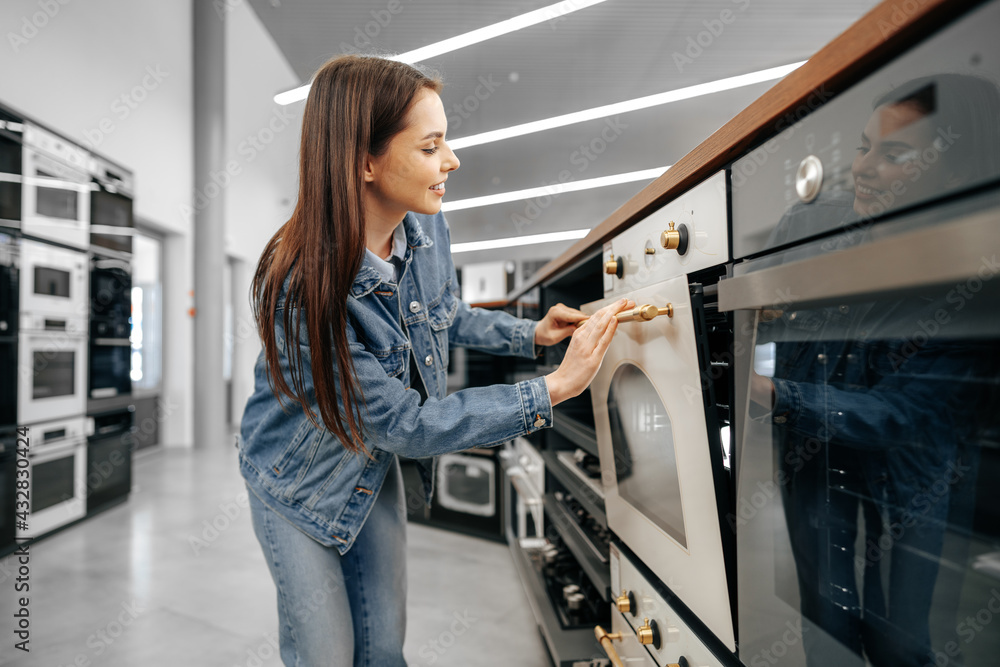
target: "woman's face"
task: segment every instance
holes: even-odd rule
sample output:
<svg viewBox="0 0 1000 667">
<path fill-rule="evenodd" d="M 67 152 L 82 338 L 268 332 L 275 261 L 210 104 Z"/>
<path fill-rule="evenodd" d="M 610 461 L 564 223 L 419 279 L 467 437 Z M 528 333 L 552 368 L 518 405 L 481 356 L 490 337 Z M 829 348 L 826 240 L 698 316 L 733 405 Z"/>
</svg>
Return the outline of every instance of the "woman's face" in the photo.
<svg viewBox="0 0 1000 667">
<path fill-rule="evenodd" d="M 407 115 L 406 128 L 390 140 L 388 150 L 380 157 L 370 157 L 365 172 L 367 203 L 380 218 L 400 221 L 410 211 L 423 214 L 434 214 L 439 212 L 445 191 L 444 183 L 449 173 L 460 167 L 460 162 L 446 143 L 447 120 L 440 97 L 431 89 L 423 89 L 416 97 Z"/>
<path fill-rule="evenodd" d="M 875 215 L 917 199 L 921 194 L 937 186 L 939 181 L 947 177 L 940 159 L 940 154 L 933 144 L 935 135 L 931 122 L 920 108 L 911 103 L 879 105 L 869 119 L 861 136 L 861 143 L 852 165 L 855 190 L 854 211 L 862 216 Z"/>
</svg>

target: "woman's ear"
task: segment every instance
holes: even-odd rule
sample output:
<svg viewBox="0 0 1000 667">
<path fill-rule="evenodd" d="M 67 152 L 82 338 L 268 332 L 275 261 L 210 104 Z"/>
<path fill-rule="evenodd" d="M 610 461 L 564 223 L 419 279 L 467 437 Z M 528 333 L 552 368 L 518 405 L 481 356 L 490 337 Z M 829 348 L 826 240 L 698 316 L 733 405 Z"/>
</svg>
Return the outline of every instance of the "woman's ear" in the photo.
<svg viewBox="0 0 1000 667">
<path fill-rule="evenodd" d="M 365 182 L 373 182 L 375 179 L 375 173 L 376 167 L 374 159 L 370 155 L 365 159 L 363 177 Z"/>
</svg>

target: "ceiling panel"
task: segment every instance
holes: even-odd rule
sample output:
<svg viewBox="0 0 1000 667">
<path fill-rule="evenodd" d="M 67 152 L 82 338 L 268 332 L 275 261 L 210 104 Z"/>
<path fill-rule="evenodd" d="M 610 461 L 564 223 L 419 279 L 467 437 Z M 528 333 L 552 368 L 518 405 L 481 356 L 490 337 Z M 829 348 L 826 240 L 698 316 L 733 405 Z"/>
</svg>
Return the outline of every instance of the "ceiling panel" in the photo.
<svg viewBox="0 0 1000 667">
<path fill-rule="evenodd" d="M 837 3 L 815 0 L 613 0 L 421 63 L 440 72 L 446 84 L 441 97 L 449 117 L 449 139 L 720 79 L 806 59 L 877 3 L 870 0 L 846 0 Z M 600 120 L 596 120 L 458 151 L 463 166 L 450 177 L 447 201 L 551 184 L 566 170 L 577 180 L 673 164 L 775 83 L 769 82 Z M 547 1 L 377 0 L 370 2 L 330 2 L 322 0 L 251 0 L 251 4 L 303 82 L 328 58 L 343 52 L 401 53 L 551 4 Z M 558 195 L 541 208 L 535 200 L 448 212 L 454 243 L 595 226 L 648 183 L 644 182 Z M 456 254 L 456 263 L 558 255 L 569 242 L 536 247 Z"/>
</svg>

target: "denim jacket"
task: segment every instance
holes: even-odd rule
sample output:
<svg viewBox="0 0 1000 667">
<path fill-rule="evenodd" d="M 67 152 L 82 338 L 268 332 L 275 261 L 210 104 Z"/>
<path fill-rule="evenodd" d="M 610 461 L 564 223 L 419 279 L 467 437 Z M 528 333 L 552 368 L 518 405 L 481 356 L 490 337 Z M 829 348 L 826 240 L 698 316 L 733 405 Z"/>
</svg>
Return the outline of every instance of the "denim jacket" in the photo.
<svg viewBox="0 0 1000 667">
<path fill-rule="evenodd" d="M 449 345 L 465 347 L 500 355 L 533 357 L 536 322 L 516 318 L 506 313 L 472 308 L 459 299 L 455 271 L 450 252 L 450 233 L 442 213 L 431 216 L 408 213 L 403 222 L 408 244 L 398 285 L 384 281 L 366 257 L 347 300 L 348 316 L 347 334 L 356 377 L 365 398 L 361 412 L 365 444 L 372 457 L 350 453 L 330 431 L 312 425 L 298 404 L 283 398 L 284 410 L 270 388 L 263 351 L 255 364 L 255 388 L 245 407 L 237 442 L 241 472 L 249 488 L 267 505 L 322 544 L 346 553 L 364 524 L 395 454 L 419 459 L 427 503 L 433 492 L 433 456 L 480 446 L 495 445 L 552 425 L 552 407 L 543 377 L 506 385 L 470 388 L 445 396 Z M 288 343 L 302 348 L 305 389 L 312 394 L 306 326 L 303 321 L 298 342 L 287 342 L 281 320 L 283 305 L 279 305 L 276 329 L 283 375 L 291 387 L 286 352 Z M 411 347 L 428 397 L 422 404 L 417 390 L 410 389 Z"/>
</svg>

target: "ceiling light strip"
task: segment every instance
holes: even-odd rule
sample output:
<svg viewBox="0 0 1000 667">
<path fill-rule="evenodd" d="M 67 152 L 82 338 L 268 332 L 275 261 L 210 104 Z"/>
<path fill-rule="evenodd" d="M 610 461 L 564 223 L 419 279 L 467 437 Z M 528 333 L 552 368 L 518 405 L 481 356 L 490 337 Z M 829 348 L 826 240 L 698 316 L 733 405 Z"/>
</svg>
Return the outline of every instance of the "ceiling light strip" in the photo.
<svg viewBox="0 0 1000 667">
<path fill-rule="evenodd" d="M 569 125 L 702 96 L 781 78 L 803 65 L 806 61 L 791 64 L 695 85 L 675 90 L 593 108 L 460 138 L 448 141 L 449 146 L 454 150 L 501 140 Z"/>
<path fill-rule="evenodd" d="M 451 244 L 451 254 L 474 251 L 504 248 L 578 239 L 583 238 L 589 233 L 591 229 L 580 229 L 562 232 L 558 232 L 473 242 Z"/>
<path fill-rule="evenodd" d="M 564 183 L 554 183 L 550 185 L 447 202 L 442 203 L 442 211 L 453 211 L 539 197 L 552 196 L 568 192 L 578 191 L 644 180 L 654 180 L 664 173 L 670 166 L 600 177 L 579 181 L 572 181 Z"/>
<path fill-rule="evenodd" d="M 563 0 L 563 1 L 481 28 L 422 47 L 390 58 L 392 60 L 411 64 L 453 51 L 544 22 L 561 18 L 569 14 L 606 1 L 607 0 Z M 311 83 L 274 95 L 274 102 L 285 105 L 307 98 Z"/>
</svg>

